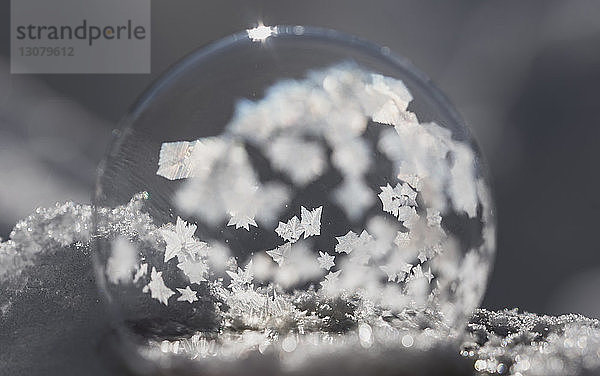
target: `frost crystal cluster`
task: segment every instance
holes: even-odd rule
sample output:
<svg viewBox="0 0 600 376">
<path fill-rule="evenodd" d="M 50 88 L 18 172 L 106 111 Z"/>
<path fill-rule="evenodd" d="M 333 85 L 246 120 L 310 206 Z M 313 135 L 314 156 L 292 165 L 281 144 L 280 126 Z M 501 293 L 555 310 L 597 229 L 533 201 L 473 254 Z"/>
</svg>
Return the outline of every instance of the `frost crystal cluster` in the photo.
<svg viewBox="0 0 600 376">
<path fill-rule="evenodd" d="M 307 73 L 304 79 L 282 80 L 269 86 L 260 100 L 239 99 L 232 118 L 219 136 L 161 143 L 156 174 L 173 188 L 171 220 L 134 236 L 111 239 L 112 252 L 105 269 L 109 291 L 122 298 L 124 314 L 139 318 L 161 316 L 164 325 L 151 331 L 170 340 L 155 343 L 162 352 L 184 353 L 198 359 L 216 355 L 231 359 L 248 352 L 289 354 L 309 355 L 314 344 L 381 348 L 408 345 L 402 331 L 415 330 L 427 316 L 430 327 L 450 329 L 465 320 L 482 297 L 494 244 L 494 227 L 489 196 L 471 145 L 437 123 L 421 123 L 410 107 L 413 97 L 402 81 L 367 71 L 349 63 Z M 137 296 L 128 308 L 127 296 Z"/>
</svg>

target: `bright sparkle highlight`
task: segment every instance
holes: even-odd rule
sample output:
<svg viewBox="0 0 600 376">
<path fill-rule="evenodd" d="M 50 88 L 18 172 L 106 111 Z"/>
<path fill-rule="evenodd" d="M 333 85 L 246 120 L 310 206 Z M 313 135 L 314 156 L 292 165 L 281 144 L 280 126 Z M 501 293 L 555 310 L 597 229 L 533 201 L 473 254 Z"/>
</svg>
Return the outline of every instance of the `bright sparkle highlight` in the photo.
<svg viewBox="0 0 600 376">
<path fill-rule="evenodd" d="M 248 37 L 253 41 L 258 42 L 258 41 L 263 42 L 269 37 L 276 34 L 276 27 L 266 26 L 260 23 L 258 26 L 252 29 L 247 30 Z"/>
</svg>

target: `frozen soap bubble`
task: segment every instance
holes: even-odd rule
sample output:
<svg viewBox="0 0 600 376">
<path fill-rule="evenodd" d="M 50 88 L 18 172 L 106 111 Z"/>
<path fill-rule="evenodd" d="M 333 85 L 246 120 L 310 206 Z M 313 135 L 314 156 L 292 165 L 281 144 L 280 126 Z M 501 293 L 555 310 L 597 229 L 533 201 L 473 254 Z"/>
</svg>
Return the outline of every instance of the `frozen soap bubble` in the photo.
<svg viewBox="0 0 600 376">
<path fill-rule="evenodd" d="M 420 72 L 388 50 L 336 32 L 310 28 L 264 26 L 224 39 L 189 55 L 160 78 L 134 105 L 100 170 L 95 203 L 102 208 L 139 205 L 140 214 L 122 219 L 126 224 L 105 224 L 106 216 L 98 216 L 99 228 L 124 228 L 120 234 L 98 232 L 97 266 L 100 283 L 119 327 L 141 348 L 139 352 L 150 359 L 190 358 L 205 368 L 257 356 L 297 367 L 332 352 L 367 353 L 392 348 L 426 347 L 428 341 L 417 336 L 428 328 L 444 335 L 462 327 L 483 295 L 495 248 L 493 209 L 479 153 L 467 129 L 451 106 Z"/>
</svg>

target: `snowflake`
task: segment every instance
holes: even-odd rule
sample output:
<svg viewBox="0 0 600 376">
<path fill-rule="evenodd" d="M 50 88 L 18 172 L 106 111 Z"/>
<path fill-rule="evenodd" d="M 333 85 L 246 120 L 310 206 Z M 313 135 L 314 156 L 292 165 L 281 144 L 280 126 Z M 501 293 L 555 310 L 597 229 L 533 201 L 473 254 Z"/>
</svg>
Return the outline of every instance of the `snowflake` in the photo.
<svg viewBox="0 0 600 376">
<path fill-rule="evenodd" d="M 252 266 L 252 259 L 243 270 L 238 267 L 237 272 L 238 273 L 229 271 L 225 272 L 231 277 L 231 282 L 229 288 L 239 289 L 243 286 L 251 284 L 253 279 Z"/>
<path fill-rule="evenodd" d="M 319 264 L 319 267 L 324 269 L 326 270 L 330 270 L 335 264 L 334 262 L 335 256 L 329 255 L 329 254 L 325 252 L 319 251 L 319 255 L 320 255 L 317 260 Z"/>
<path fill-rule="evenodd" d="M 428 226 L 435 227 L 440 226 L 441 222 L 442 219 L 439 211 L 434 209 L 429 208 L 428 207 L 426 211 L 427 213 L 427 222 Z"/>
<path fill-rule="evenodd" d="M 421 265 L 417 265 L 412 269 L 412 273 L 409 277 L 409 280 L 412 280 L 425 277 L 424 276 L 423 271 Z"/>
<path fill-rule="evenodd" d="M 258 226 L 254 219 L 254 216 L 250 216 L 245 213 L 229 212 L 231 217 L 227 224 L 229 226 L 235 225 L 235 229 L 243 228 L 249 231 L 249 226 L 251 225 L 255 227 L 259 227 Z"/>
<path fill-rule="evenodd" d="M 413 123 L 418 123 L 418 120 L 415 114 L 409 111 L 400 111 L 397 106 L 393 101 L 388 101 L 373 113 L 372 120 L 376 122 L 389 125 L 400 126 Z"/>
<path fill-rule="evenodd" d="M 174 230 L 172 225 L 168 224 L 159 229 L 159 231 L 166 243 L 166 248 L 164 256 L 164 262 L 168 262 L 171 259 L 177 256 L 185 256 L 187 254 L 194 257 L 200 254 L 207 248 L 207 244 L 199 241 L 193 237 L 197 227 L 196 225 L 188 224 L 178 216 Z"/>
<path fill-rule="evenodd" d="M 322 272 L 311 248 L 309 248 L 306 242 L 302 241 L 291 245 L 291 250 L 279 267 L 274 270 L 274 275 L 272 280 L 282 287 L 287 289 L 307 281 L 313 280 L 322 276 Z"/>
<path fill-rule="evenodd" d="M 287 136 L 277 138 L 270 143 L 267 150 L 267 155 L 275 168 L 286 173 L 296 185 L 303 186 L 315 180 L 323 173 L 326 166 L 325 151 L 321 145 L 315 142 L 306 141 L 296 137 Z"/>
<path fill-rule="evenodd" d="M 399 206 L 395 198 L 395 193 L 393 188 L 388 184 L 384 187 L 380 187 L 382 192 L 378 195 L 382 203 L 384 211 L 392 214 L 395 216 L 397 216 Z"/>
<path fill-rule="evenodd" d="M 170 180 L 176 180 L 190 177 L 193 173 L 194 167 L 193 159 L 191 158 L 192 152 L 196 144 L 196 141 L 191 142 L 181 141 L 182 142 L 163 143 L 160 150 L 157 175 L 162 176 Z"/>
<path fill-rule="evenodd" d="M 388 278 L 388 282 L 395 282 L 399 277 L 398 273 L 394 271 L 396 269 L 387 265 L 383 265 L 379 267 L 381 268 L 380 269 L 387 274 Z"/>
<path fill-rule="evenodd" d="M 347 179 L 344 179 L 343 183 L 335 190 L 334 195 L 335 200 L 351 220 L 356 220 L 372 205 L 374 200 L 371 189 L 366 185 L 362 179 L 356 178 L 351 178 Z"/>
<path fill-rule="evenodd" d="M 279 236 L 285 240 L 293 243 L 297 241 L 300 237 L 304 231 L 300 221 L 297 216 L 293 216 L 287 223 L 279 222 L 279 224 L 275 231 Z"/>
<path fill-rule="evenodd" d="M 361 251 L 355 251 L 351 254 L 349 259 L 352 264 L 356 266 L 363 265 L 367 265 L 367 264 L 371 258 L 371 256 L 367 251 L 366 253 L 364 248 L 360 248 Z"/>
<path fill-rule="evenodd" d="M 257 210 L 256 217 L 257 221 L 261 222 L 269 226 L 273 226 L 276 222 L 277 218 L 286 205 L 290 200 L 291 194 L 290 189 L 285 185 L 278 183 L 266 183 L 259 188 L 257 192 L 257 196 L 256 200 L 257 204 Z"/>
<path fill-rule="evenodd" d="M 133 272 L 136 268 L 137 264 L 137 251 L 133 245 L 128 239 L 118 236 L 112 243 L 112 250 L 111 255 L 107 261 L 106 272 L 109 281 L 114 284 L 123 283 L 130 283 Z"/>
<path fill-rule="evenodd" d="M 425 251 L 421 250 L 418 255 L 417 257 L 422 264 L 428 260 L 428 257 Z"/>
<path fill-rule="evenodd" d="M 147 263 L 143 263 L 138 267 L 136 267 L 136 272 L 133 279 L 133 282 L 136 283 L 145 275 L 146 275 L 148 269 L 148 265 Z"/>
<path fill-rule="evenodd" d="M 414 207 L 404 206 L 398 209 L 398 220 L 403 223 L 406 228 L 411 229 L 416 224 L 419 219 L 419 217 Z"/>
<path fill-rule="evenodd" d="M 327 290 L 331 291 L 335 286 L 339 279 L 339 275 L 341 272 L 341 270 L 339 270 L 335 272 L 330 272 L 325 276 L 325 280 L 321 281 L 320 283 L 323 289 L 327 291 Z"/>
<path fill-rule="evenodd" d="M 181 295 L 181 296 L 177 298 L 177 301 L 186 301 L 190 303 L 195 302 L 193 301 L 198 301 L 197 293 L 198 292 L 191 290 L 189 286 L 188 286 L 184 289 L 176 288 Z"/>
<path fill-rule="evenodd" d="M 374 238 L 365 230 L 363 230 L 360 235 L 359 238 L 359 246 L 363 249 L 368 248 L 374 240 Z"/>
<path fill-rule="evenodd" d="M 162 143 L 160 151 L 157 174 L 171 180 L 183 179 L 193 177 L 197 177 L 206 178 L 212 171 L 216 162 L 222 158 L 228 147 L 228 143 L 217 137 L 207 137 L 192 142 L 182 141 L 178 142 Z"/>
<path fill-rule="evenodd" d="M 400 117 L 400 111 L 397 106 L 394 102 L 390 100 L 384 104 L 372 114 L 372 121 L 376 122 L 389 125 L 398 125 Z"/>
<path fill-rule="evenodd" d="M 393 189 L 399 199 L 402 203 L 402 206 L 417 206 L 416 197 L 418 193 L 407 183 L 402 183 L 404 184 L 399 184 Z"/>
<path fill-rule="evenodd" d="M 385 187 L 380 187 L 381 193 L 378 195 L 382 203 L 383 210 L 397 217 L 398 218 L 403 207 L 412 207 L 417 206 L 416 198 L 417 192 L 407 183 L 402 184 L 397 184 L 393 189 L 388 183 Z"/>
<path fill-rule="evenodd" d="M 387 274 L 389 282 L 401 282 L 407 274 L 411 271 L 412 265 L 402 261 L 398 260 L 393 260 L 386 265 L 380 266 L 380 269 Z"/>
<path fill-rule="evenodd" d="M 428 268 L 428 271 L 423 273 L 423 276 L 427 279 L 430 284 L 432 280 L 433 280 L 434 276 L 431 272 L 431 268 Z"/>
<path fill-rule="evenodd" d="M 170 297 L 176 293 L 168 288 L 165 284 L 162 277 L 162 272 L 157 272 L 153 266 L 151 274 L 151 281 L 141 290 L 145 293 L 150 292 L 152 298 L 157 300 L 167 306 Z"/>
<path fill-rule="evenodd" d="M 369 145 L 361 138 L 356 137 L 335 145 L 331 158 L 332 163 L 337 169 L 341 171 L 344 178 L 358 178 L 365 174 L 371 163 L 373 153 Z"/>
<path fill-rule="evenodd" d="M 198 158 L 194 178 L 187 181 L 177 192 L 175 198 L 175 203 L 182 212 L 191 214 L 214 226 L 226 219 L 230 220 L 229 224 L 248 229 L 253 222 L 258 201 L 256 195 L 260 185 L 257 180 L 256 172 L 252 166 L 243 144 L 235 142 L 228 138 L 199 139 L 193 155 Z M 207 162 L 202 158 L 208 158 Z"/>
<path fill-rule="evenodd" d="M 355 233 L 350 230 L 347 234 L 340 237 L 335 237 L 338 243 L 335 248 L 336 253 L 345 253 L 350 254 L 359 243 L 359 236 Z"/>
<path fill-rule="evenodd" d="M 284 265 L 286 260 L 289 258 L 291 249 L 292 247 L 291 243 L 288 242 L 270 251 L 266 251 L 267 254 L 280 266 Z"/>
<path fill-rule="evenodd" d="M 233 177 L 237 180 L 234 185 L 236 188 L 225 196 L 229 197 L 226 205 L 230 208 L 228 212 L 230 218 L 227 224 L 229 226 L 235 226 L 236 229 L 243 228 L 249 231 L 250 226 L 258 227 L 255 218 L 258 199 L 258 194 L 257 194 L 259 187 L 249 180 L 238 177 Z"/>
<path fill-rule="evenodd" d="M 420 177 L 414 174 L 406 174 L 402 172 L 399 172 L 397 177 L 401 180 L 408 184 L 416 191 L 420 191 L 422 187 L 422 181 Z"/>
<path fill-rule="evenodd" d="M 390 98 L 400 111 L 406 111 L 408 104 L 413 100 L 412 96 L 402 81 L 400 80 L 374 73 L 371 76 L 371 83 L 366 85 L 366 91 L 373 96 L 381 95 L 385 98 Z"/>
<path fill-rule="evenodd" d="M 301 227 L 304 232 L 304 238 L 315 235 L 320 235 L 321 226 L 321 222 L 322 206 L 319 207 L 311 211 L 307 210 L 304 206 L 301 206 Z"/>
<path fill-rule="evenodd" d="M 408 232 L 404 232 L 398 231 L 398 232 L 394 240 L 394 244 L 401 248 L 407 248 L 411 241 L 410 235 Z"/>
<path fill-rule="evenodd" d="M 176 266 L 181 270 L 182 270 L 189 279 L 190 283 L 199 283 L 203 281 L 206 281 L 206 277 L 208 272 L 208 266 L 205 261 L 200 261 L 196 262 L 191 260 L 186 260 L 180 263 Z"/>
</svg>

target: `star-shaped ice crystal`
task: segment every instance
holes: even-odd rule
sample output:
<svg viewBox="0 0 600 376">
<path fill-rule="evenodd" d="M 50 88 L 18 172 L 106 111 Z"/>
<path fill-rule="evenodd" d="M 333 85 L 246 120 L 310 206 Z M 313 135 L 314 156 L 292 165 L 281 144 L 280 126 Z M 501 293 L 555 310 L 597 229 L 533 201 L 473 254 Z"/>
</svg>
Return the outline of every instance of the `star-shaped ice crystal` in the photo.
<svg viewBox="0 0 600 376">
<path fill-rule="evenodd" d="M 317 208 L 310 211 L 303 206 L 301 206 L 301 226 L 304 232 L 304 238 L 315 235 L 320 235 L 321 223 L 321 216 L 323 207 L 321 206 Z"/>
<path fill-rule="evenodd" d="M 191 303 L 198 300 L 197 293 L 197 292 L 192 290 L 188 285 L 185 289 L 176 288 L 181 295 L 181 296 L 177 298 L 177 301 L 186 301 L 190 303 Z"/>
<path fill-rule="evenodd" d="M 202 260 L 197 262 L 190 260 L 186 260 L 181 262 L 176 266 L 181 270 L 182 270 L 189 279 L 190 283 L 199 283 L 203 281 L 206 281 L 206 277 L 208 272 L 208 266 L 206 262 Z"/>
<path fill-rule="evenodd" d="M 246 213 L 230 212 L 230 219 L 227 224 L 229 226 L 235 226 L 236 229 L 243 228 L 249 231 L 249 226 L 259 227 L 255 221 L 254 217 L 248 216 Z"/>
<path fill-rule="evenodd" d="M 320 282 L 321 285 L 323 289 L 328 290 L 334 289 L 333 288 L 339 279 L 339 275 L 341 272 L 341 270 L 339 270 L 335 272 L 330 272 L 326 275 L 324 280 Z"/>
<path fill-rule="evenodd" d="M 434 277 L 434 276 L 431 271 L 431 268 L 428 268 L 428 271 L 423 273 L 423 276 L 427 279 L 430 284 L 431 282 Z"/>
<path fill-rule="evenodd" d="M 164 257 L 164 262 L 167 262 L 171 259 L 177 256 L 182 256 L 186 253 L 191 256 L 195 256 L 202 252 L 202 250 L 207 248 L 207 244 L 199 241 L 193 237 L 196 230 L 197 226 L 192 224 L 188 224 L 178 216 L 174 227 L 169 224 L 160 228 L 159 231 L 166 243 L 166 247 Z"/>
<path fill-rule="evenodd" d="M 338 242 L 334 250 L 338 253 L 345 253 L 350 254 L 359 243 L 359 236 L 355 233 L 349 230 L 347 234 L 336 238 Z"/>
<path fill-rule="evenodd" d="M 293 243 L 297 241 L 300 237 L 304 231 L 300 221 L 297 216 L 293 216 L 287 223 L 279 222 L 279 224 L 275 231 L 279 236 L 285 240 Z"/>
<path fill-rule="evenodd" d="M 395 200 L 396 196 L 393 188 L 388 184 L 385 186 L 380 188 L 382 192 L 378 195 L 382 203 L 384 211 L 392 214 L 396 217 L 398 213 L 398 209 L 400 206 L 397 200 Z"/>
<path fill-rule="evenodd" d="M 151 281 L 141 290 L 145 293 L 150 292 L 152 298 L 157 300 L 167 306 L 170 297 L 176 293 L 168 288 L 165 284 L 162 277 L 162 272 L 157 272 L 153 266 L 151 274 Z"/>
<path fill-rule="evenodd" d="M 232 288 L 240 288 L 243 286 L 251 284 L 253 279 L 252 264 L 252 259 L 243 270 L 238 267 L 237 272 L 225 271 L 230 276 L 231 280 L 229 287 Z"/>
<path fill-rule="evenodd" d="M 317 260 L 319 264 L 319 267 L 324 269 L 326 270 L 330 270 L 335 264 L 334 262 L 335 256 L 329 255 L 329 254 L 325 252 L 319 251 L 319 255 L 320 255 Z"/>
<path fill-rule="evenodd" d="M 292 247 L 291 243 L 288 242 L 272 250 L 266 251 L 267 254 L 280 266 L 284 265 L 286 260 L 289 258 L 291 249 Z"/>
</svg>

